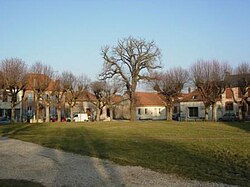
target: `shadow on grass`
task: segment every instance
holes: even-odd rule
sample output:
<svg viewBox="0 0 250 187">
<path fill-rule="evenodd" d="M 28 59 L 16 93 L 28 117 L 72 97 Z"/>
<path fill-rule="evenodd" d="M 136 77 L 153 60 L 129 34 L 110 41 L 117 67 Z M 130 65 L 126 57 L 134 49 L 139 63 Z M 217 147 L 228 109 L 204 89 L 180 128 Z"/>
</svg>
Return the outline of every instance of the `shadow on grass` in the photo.
<svg viewBox="0 0 250 187">
<path fill-rule="evenodd" d="M 183 144 L 152 139 L 143 138 L 126 140 L 106 140 L 101 138 L 95 137 L 87 132 L 83 132 L 81 138 L 77 139 L 66 138 L 59 143 L 60 149 L 81 154 L 110 160 L 122 165 L 129 165 L 140 166 L 152 169 L 152 170 L 161 172 L 175 174 L 192 179 L 238 185 L 241 186 L 249 186 L 249 182 L 250 170 L 248 160 L 250 158 L 243 158 L 238 155 L 228 153 L 224 150 L 215 151 L 207 150 L 203 150 L 199 148 L 193 149 L 186 148 Z M 55 143 L 55 140 L 51 141 Z"/>
<path fill-rule="evenodd" d="M 241 130 L 245 130 L 246 132 L 250 132 L 250 121 L 247 121 L 243 122 L 219 122 L 229 126 L 241 129 Z"/>
<path fill-rule="evenodd" d="M 36 182 L 26 181 L 28 180 L 23 180 L 7 179 L 0 179 L 0 186 L 5 187 L 45 187 L 41 184 Z"/>
<path fill-rule="evenodd" d="M 116 137 L 107 135 L 101 130 L 86 128 L 73 129 L 69 128 L 62 129 L 61 133 L 59 127 L 56 134 L 46 134 L 39 131 L 40 136 L 35 135 L 32 137 L 27 137 L 33 142 L 41 144 L 48 147 L 61 149 L 70 152 L 107 159 L 123 165 L 137 165 L 161 172 L 175 174 L 192 179 L 215 182 L 239 185 L 240 186 L 249 186 L 250 167 L 249 162 L 249 155 L 243 156 L 239 154 L 229 152 L 229 151 L 223 148 L 223 144 L 215 148 L 210 146 L 210 150 L 203 147 L 206 142 L 201 145 L 196 143 L 196 141 L 203 141 L 198 139 L 192 141 L 187 145 L 183 142 L 179 142 L 175 140 L 170 140 L 158 139 L 142 136 L 143 137 L 133 136 L 116 136 Z M 99 166 L 109 174 L 114 173 L 114 178 L 121 184 L 123 182 L 115 168 L 106 168 L 105 163 L 100 162 Z M 238 125 L 245 125 L 238 123 L 232 123 L 232 126 L 239 128 Z M 96 167 L 97 176 L 103 177 L 102 175 Z M 18 134 L 23 131 L 13 131 Z M 96 163 L 91 163 L 94 168 Z M 46 136 L 46 138 L 42 138 L 42 136 Z"/>
<path fill-rule="evenodd" d="M 25 132 L 26 131 L 31 127 L 31 125 L 16 124 L 12 125 L 4 126 L 4 127 L 0 132 L 2 136 L 9 136 L 17 134 L 23 131 Z"/>
</svg>

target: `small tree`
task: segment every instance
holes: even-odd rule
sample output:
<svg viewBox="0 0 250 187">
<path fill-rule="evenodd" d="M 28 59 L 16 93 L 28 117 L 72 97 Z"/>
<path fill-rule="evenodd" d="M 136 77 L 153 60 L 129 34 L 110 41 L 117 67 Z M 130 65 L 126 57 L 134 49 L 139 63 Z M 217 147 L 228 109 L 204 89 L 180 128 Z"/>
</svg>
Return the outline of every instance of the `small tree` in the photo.
<svg viewBox="0 0 250 187">
<path fill-rule="evenodd" d="M 68 72 L 64 71 L 61 75 L 58 75 L 55 81 L 53 89 L 53 95 L 55 103 L 57 107 L 57 118 L 58 118 L 57 122 L 61 122 L 62 106 L 65 102 L 65 94 L 70 90 L 72 85 L 71 85 L 74 79 L 74 75 L 72 78 L 72 74 Z"/>
<path fill-rule="evenodd" d="M 50 120 L 50 105 L 52 100 L 51 96 L 52 94 L 52 90 L 49 90 L 49 85 L 52 84 L 52 80 L 54 73 L 54 72 L 51 66 L 45 65 L 40 62 L 37 62 L 31 66 L 30 70 L 31 74 L 29 75 L 30 77 L 30 83 L 29 83 L 35 95 L 36 109 L 36 121 L 38 122 L 39 117 L 40 113 L 39 111 L 41 103 L 42 104 L 44 104 L 46 109 L 46 122 L 49 122 Z"/>
<path fill-rule="evenodd" d="M 117 94 L 121 92 L 123 89 L 122 83 L 118 80 L 111 80 L 113 81 L 106 82 L 105 87 L 105 101 L 107 108 L 108 106 L 110 117 L 110 121 L 114 120 L 113 119 L 113 115 L 114 105 L 115 105 L 121 102 L 120 98 L 118 101 L 116 98 Z"/>
<path fill-rule="evenodd" d="M 233 96 L 234 102 L 238 104 L 239 106 L 240 111 L 239 112 L 239 116 L 241 120 L 245 120 L 245 118 L 247 110 L 247 104 L 248 106 L 250 105 L 250 101 L 248 100 L 250 91 L 250 67 L 249 63 L 245 62 L 239 64 L 234 71 L 235 75 L 233 75 L 229 76 L 228 85 L 231 90 Z M 234 87 L 238 87 L 239 90 L 238 95 L 238 101 L 235 97 L 234 93 L 232 89 Z"/>
<path fill-rule="evenodd" d="M 136 111 L 135 98 L 135 92 L 139 81 L 148 80 L 150 79 L 149 72 L 156 69 L 160 68 L 160 60 L 161 54 L 159 48 L 156 46 L 154 41 L 148 42 L 144 40 L 131 37 L 119 40 L 117 46 L 111 47 L 113 48 L 107 47 L 102 48 L 102 56 L 104 60 L 103 72 L 100 76 L 103 81 L 110 78 L 120 78 L 124 84 L 128 95 L 130 100 L 130 111 L 131 121 L 134 121 L 136 118 L 135 109 Z"/>
<path fill-rule="evenodd" d="M 18 104 L 22 101 L 18 99 L 18 94 L 22 92 L 22 99 L 25 92 L 25 90 L 27 82 L 27 66 L 23 60 L 16 58 L 12 58 L 10 59 L 6 59 L 1 62 L 0 68 L 2 79 L 2 86 L 3 88 L 11 98 L 11 119 L 12 123 L 14 121 L 15 113 L 15 108 Z M 21 114 L 20 118 L 23 115 Z"/>
<path fill-rule="evenodd" d="M 212 107 L 212 119 L 215 120 L 215 112 L 216 114 L 215 106 L 216 102 L 220 99 L 221 94 L 224 93 L 226 87 L 225 78 L 228 71 L 230 71 L 231 67 L 226 63 L 219 63 L 217 60 L 209 61 L 200 60 L 193 64 L 190 70 L 192 76 L 192 80 L 194 84 L 197 88 L 202 98 L 205 108 L 205 120 L 208 120 L 208 110 L 211 105 Z"/>
<path fill-rule="evenodd" d="M 163 96 L 165 102 L 166 108 L 167 121 L 168 120 L 172 120 L 172 117 L 173 105 L 176 98 L 181 92 L 184 86 L 184 84 L 188 82 L 188 74 L 187 70 L 184 69 L 179 67 L 180 68 L 175 68 L 159 73 L 155 73 L 153 74 L 154 80 L 152 81 L 152 85 L 153 89 Z"/>
<path fill-rule="evenodd" d="M 75 105 L 77 100 L 82 93 L 87 89 L 89 80 L 86 76 L 79 76 L 77 77 L 72 74 L 74 73 L 68 72 L 64 72 L 63 75 L 63 80 L 66 91 L 67 90 L 65 94 L 65 98 L 67 102 L 69 105 L 70 111 L 71 121 L 73 121 L 73 108 Z"/>
<path fill-rule="evenodd" d="M 96 108 L 96 121 L 100 121 L 101 110 L 103 110 L 103 109 L 106 105 L 105 94 L 106 96 L 105 88 L 106 90 L 106 83 L 102 81 L 94 81 L 96 82 L 92 82 L 90 85 L 91 92 L 95 95 L 96 101 L 92 102 L 95 106 Z"/>
</svg>

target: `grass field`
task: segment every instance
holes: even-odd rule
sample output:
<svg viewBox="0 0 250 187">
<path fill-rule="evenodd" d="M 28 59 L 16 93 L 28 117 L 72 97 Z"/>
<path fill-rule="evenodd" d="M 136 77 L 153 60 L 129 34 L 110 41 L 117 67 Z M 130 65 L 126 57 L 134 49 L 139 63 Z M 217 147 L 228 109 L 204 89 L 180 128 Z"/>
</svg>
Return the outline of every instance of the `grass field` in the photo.
<svg viewBox="0 0 250 187">
<path fill-rule="evenodd" d="M 0 135 L 32 142 L 53 148 L 60 149 L 70 152 L 107 159 L 123 165 L 137 165 L 161 172 L 175 174 L 182 177 L 193 179 L 234 184 L 241 186 L 250 186 L 250 123 L 227 123 L 199 122 L 163 122 L 148 121 L 146 122 L 106 122 L 77 124 L 75 123 L 61 123 L 35 124 L 0 126 Z"/>
</svg>

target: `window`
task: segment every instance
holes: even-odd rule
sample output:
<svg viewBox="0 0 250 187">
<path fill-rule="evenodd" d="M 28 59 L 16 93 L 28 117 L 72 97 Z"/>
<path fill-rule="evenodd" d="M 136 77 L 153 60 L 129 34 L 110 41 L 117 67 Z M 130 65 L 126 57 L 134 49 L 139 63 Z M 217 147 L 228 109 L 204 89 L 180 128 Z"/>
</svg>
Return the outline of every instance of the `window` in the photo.
<svg viewBox="0 0 250 187">
<path fill-rule="evenodd" d="M 138 115 L 141 115 L 141 109 L 139 107 L 138 111 Z"/>
<path fill-rule="evenodd" d="M 226 102 L 225 105 L 225 111 L 233 111 L 233 102 Z"/>
<path fill-rule="evenodd" d="M 198 98 L 198 96 L 197 95 L 193 95 L 192 98 L 194 100 Z"/>
<path fill-rule="evenodd" d="M 145 114 L 148 114 L 148 111 L 146 107 L 145 110 Z"/>
<path fill-rule="evenodd" d="M 198 117 L 198 107 L 189 107 L 189 117 Z"/>
</svg>

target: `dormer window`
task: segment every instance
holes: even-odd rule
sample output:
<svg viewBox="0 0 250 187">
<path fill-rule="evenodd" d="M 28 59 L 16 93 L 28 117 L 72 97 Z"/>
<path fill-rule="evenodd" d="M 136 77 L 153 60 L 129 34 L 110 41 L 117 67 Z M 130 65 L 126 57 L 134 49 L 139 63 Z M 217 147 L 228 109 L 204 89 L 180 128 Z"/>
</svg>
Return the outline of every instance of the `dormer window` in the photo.
<svg viewBox="0 0 250 187">
<path fill-rule="evenodd" d="M 192 97 L 193 101 L 195 99 L 197 99 L 197 95 L 193 95 Z"/>
</svg>

